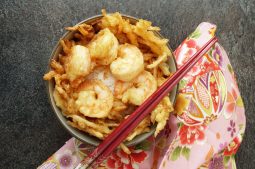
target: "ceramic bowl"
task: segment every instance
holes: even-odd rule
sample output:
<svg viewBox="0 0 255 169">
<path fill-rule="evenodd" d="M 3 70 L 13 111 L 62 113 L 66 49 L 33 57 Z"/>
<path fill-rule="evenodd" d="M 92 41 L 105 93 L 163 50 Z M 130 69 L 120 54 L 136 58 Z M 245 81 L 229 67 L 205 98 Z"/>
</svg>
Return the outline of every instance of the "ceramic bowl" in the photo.
<svg viewBox="0 0 255 169">
<path fill-rule="evenodd" d="M 47 90 L 49 97 L 51 105 L 57 118 L 65 129 L 72 135 L 76 138 L 83 142 L 85 142 L 92 145 L 96 146 L 102 141 L 97 138 L 79 130 L 67 124 L 67 119 L 63 115 L 60 109 L 57 107 L 53 98 L 53 93 L 55 84 L 53 80 L 47 82 Z M 136 145 L 146 139 L 150 136 L 154 134 L 156 126 L 154 124 L 149 132 L 141 134 L 135 137 L 133 140 L 125 142 L 125 145 L 130 146 Z M 93 17 L 86 19 L 79 23 L 78 24 L 86 23 L 87 24 L 91 24 L 98 21 L 99 20 L 103 17 L 102 15 L 98 15 Z M 56 59 L 58 55 L 62 50 L 62 47 L 59 42 L 58 42 L 51 55 L 50 60 L 52 59 Z M 170 66 L 170 70 L 171 72 L 175 72 L 177 68 L 176 63 L 174 57 L 169 57 L 168 59 L 168 63 Z M 169 96 L 172 103 L 174 103 L 176 98 L 177 93 L 177 89 L 178 87 L 177 86 L 170 92 Z M 60 38 L 63 39 L 72 39 L 75 32 L 67 32 Z M 129 19 L 131 23 L 135 23 L 139 20 L 137 18 L 126 15 L 122 15 L 124 19 Z M 157 32 L 154 33 L 161 37 L 163 37 Z M 50 69 L 50 67 L 48 67 L 48 72 Z M 168 44 L 169 49 L 171 49 L 169 45 Z"/>
</svg>

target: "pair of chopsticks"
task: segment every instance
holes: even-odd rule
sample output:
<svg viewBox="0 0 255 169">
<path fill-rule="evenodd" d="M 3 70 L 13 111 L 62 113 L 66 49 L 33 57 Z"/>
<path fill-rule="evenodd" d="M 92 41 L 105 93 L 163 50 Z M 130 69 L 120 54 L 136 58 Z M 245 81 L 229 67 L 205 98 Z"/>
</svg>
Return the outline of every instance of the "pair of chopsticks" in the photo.
<svg viewBox="0 0 255 169">
<path fill-rule="evenodd" d="M 213 37 L 200 49 L 182 66 L 161 86 L 141 105 L 126 119 L 105 139 L 103 141 L 93 152 L 84 159 L 81 162 L 75 169 L 96 168 L 100 165 L 100 163 L 104 161 L 115 149 L 115 148 L 119 146 L 132 130 L 136 128 L 136 127 L 147 115 L 153 111 L 153 110 L 159 103 L 173 88 L 191 69 L 213 45 L 217 42 L 217 38 Z"/>
</svg>

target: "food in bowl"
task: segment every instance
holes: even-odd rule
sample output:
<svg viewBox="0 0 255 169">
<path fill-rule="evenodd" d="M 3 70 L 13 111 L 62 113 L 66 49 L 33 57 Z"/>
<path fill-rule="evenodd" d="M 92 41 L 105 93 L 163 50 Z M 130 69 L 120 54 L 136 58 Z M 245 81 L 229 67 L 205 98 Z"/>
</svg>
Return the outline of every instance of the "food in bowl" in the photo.
<svg viewBox="0 0 255 169">
<path fill-rule="evenodd" d="M 60 39 L 62 49 L 57 59 L 51 60 L 50 64 L 51 70 L 44 75 L 44 80 L 49 80 L 53 79 L 55 83 L 53 95 L 56 104 L 61 110 L 63 114 L 68 120 L 69 125 L 98 138 L 102 140 L 110 134 L 135 108 L 143 103 L 171 74 L 167 60 L 171 56 L 171 52 L 167 46 L 168 40 L 160 37 L 153 32 L 161 30 L 157 27 L 152 26 L 151 22 L 141 19 L 134 24 L 127 19 L 123 18 L 119 12 L 108 14 L 103 10 L 103 16 L 100 20 L 89 25 L 84 23 L 66 29 L 75 33 L 72 39 Z M 138 135 L 150 131 L 151 126 L 155 123 L 156 127 L 155 136 L 164 128 L 169 117 L 170 112 L 174 110 L 170 98 L 166 96 L 159 104 L 129 135 L 126 139 L 128 141 L 132 140 Z"/>
</svg>

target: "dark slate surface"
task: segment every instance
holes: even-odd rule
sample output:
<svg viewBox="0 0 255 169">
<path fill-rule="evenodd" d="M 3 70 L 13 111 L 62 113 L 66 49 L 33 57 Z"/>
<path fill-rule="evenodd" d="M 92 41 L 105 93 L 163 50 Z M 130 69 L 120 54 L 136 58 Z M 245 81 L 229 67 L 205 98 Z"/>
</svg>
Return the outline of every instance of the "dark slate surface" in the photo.
<svg viewBox="0 0 255 169">
<path fill-rule="evenodd" d="M 8 168 L 23 169 L 34 168 L 40 164 L 59 148 L 71 137 L 60 125 L 57 121 L 50 107 L 42 77 L 45 72 L 50 54 L 55 44 L 64 32 L 63 28 L 74 24 L 86 18 L 100 13 L 101 8 L 105 8 L 109 11 L 117 11 L 134 16 L 151 20 L 156 25 L 162 27 L 162 34 L 169 38 L 173 49 L 175 49 L 186 36 L 202 21 L 209 21 L 218 25 L 218 34 L 220 43 L 224 46 L 229 55 L 233 66 L 238 78 L 238 83 L 245 103 L 247 119 L 247 127 L 244 141 L 237 155 L 237 169 L 255 168 L 255 139 L 254 90 L 255 80 L 254 76 L 255 70 L 254 68 L 255 58 L 254 54 L 255 42 L 255 4 L 254 0 L 230 0 L 220 1 L 200 0 L 192 1 L 186 0 L 156 1 L 152 0 L 132 1 L 115 1 L 55 0 L 45 1 L 24 0 L 20 1 L 8 0 L 0 0 L 0 108 L 0 168 Z"/>
</svg>

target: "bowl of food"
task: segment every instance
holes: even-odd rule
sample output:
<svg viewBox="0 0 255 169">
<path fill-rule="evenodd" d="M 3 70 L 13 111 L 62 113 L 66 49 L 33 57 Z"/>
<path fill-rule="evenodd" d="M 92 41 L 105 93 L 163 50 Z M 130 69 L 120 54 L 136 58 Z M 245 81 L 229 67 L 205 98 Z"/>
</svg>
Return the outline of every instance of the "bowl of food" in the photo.
<svg viewBox="0 0 255 169">
<path fill-rule="evenodd" d="M 104 10 L 102 14 L 85 20 L 72 27 L 66 28 L 68 31 L 60 40 L 53 51 L 50 59 L 48 71 L 44 76 L 44 80 L 47 80 L 47 89 L 51 105 L 58 119 L 61 123 L 73 136 L 82 141 L 90 144 L 96 146 L 116 128 L 119 124 L 151 95 L 177 68 L 176 64 L 168 43 L 168 40 L 163 38 L 158 32 L 160 28 L 152 26 L 151 22 L 118 13 L 107 14 Z M 129 134 L 124 143 L 128 147 L 139 143 L 152 135 L 156 136 L 165 126 L 173 107 L 177 93 L 177 86 L 159 104 L 151 114 L 147 117 Z"/>
</svg>

